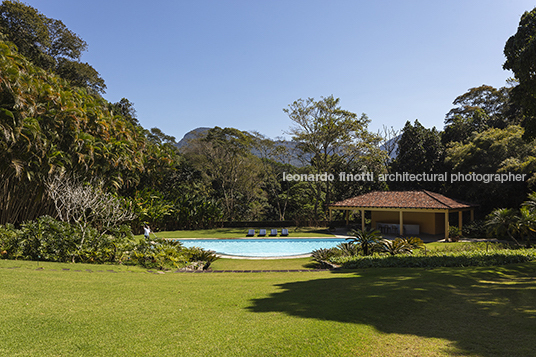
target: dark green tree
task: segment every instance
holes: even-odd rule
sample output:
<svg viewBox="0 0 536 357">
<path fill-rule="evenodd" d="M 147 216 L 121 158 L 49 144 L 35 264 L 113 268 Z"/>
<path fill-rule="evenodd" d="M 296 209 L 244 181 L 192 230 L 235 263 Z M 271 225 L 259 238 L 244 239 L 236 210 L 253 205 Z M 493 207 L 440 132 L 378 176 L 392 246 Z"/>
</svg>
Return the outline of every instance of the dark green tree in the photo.
<svg viewBox="0 0 536 357">
<path fill-rule="evenodd" d="M 397 158 L 391 164 L 390 172 L 403 174 L 407 172 L 409 174 L 438 174 L 444 172 L 444 148 L 442 144 L 439 132 L 434 128 L 428 129 L 421 125 L 417 119 L 413 125 L 407 121 L 402 131 L 402 134 L 398 142 Z M 425 189 L 433 191 L 440 192 L 444 190 L 444 183 L 439 181 L 390 181 L 388 183 L 390 188 L 394 190 Z"/>
<path fill-rule="evenodd" d="M 0 31 L 12 42 L 17 46 L 19 53 L 36 65 L 48 71 L 52 71 L 68 81 L 73 85 L 87 88 L 99 93 L 103 93 L 106 87 L 104 81 L 96 70 L 88 64 L 80 62 L 81 55 L 87 48 L 87 43 L 64 25 L 62 21 L 49 18 L 42 14 L 36 9 L 19 1 L 4 0 L 0 6 Z"/>
<path fill-rule="evenodd" d="M 523 124 L 525 131 L 524 138 L 529 139 L 536 137 L 536 8 L 529 12 L 525 12 L 521 17 L 517 32 L 507 40 L 504 50 L 506 60 L 503 66 L 504 69 L 512 71 L 519 84 L 513 88 L 513 99 L 523 110 L 525 116 Z"/>
<path fill-rule="evenodd" d="M 442 134 L 442 141 L 445 146 L 452 142 L 466 142 L 475 133 L 480 133 L 490 128 L 498 128 L 503 129 L 510 125 L 520 124 L 522 117 L 518 106 L 514 105 L 510 99 L 510 93 L 512 88 L 503 87 L 499 89 L 486 85 L 483 85 L 478 87 L 472 88 L 462 95 L 458 96 L 452 104 L 457 105 L 446 114 L 444 131 Z"/>
<path fill-rule="evenodd" d="M 527 194 L 529 186 L 536 180 L 534 173 L 536 169 L 536 150 L 534 142 L 528 143 L 522 139 L 523 128 L 513 125 L 503 129 L 491 128 L 481 133 L 475 135 L 466 143 L 456 142 L 446 150 L 445 163 L 450 173 L 474 174 L 499 174 L 503 173 L 526 174 L 525 182 L 510 181 L 501 183 L 494 181 L 486 183 L 482 181 L 469 181 L 457 182 L 449 187 L 448 195 L 471 202 L 480 204 L 482 212 L 489 212 L 495 208 L 502 207 L 513 208 L 519 206 Z"/>
</svg>

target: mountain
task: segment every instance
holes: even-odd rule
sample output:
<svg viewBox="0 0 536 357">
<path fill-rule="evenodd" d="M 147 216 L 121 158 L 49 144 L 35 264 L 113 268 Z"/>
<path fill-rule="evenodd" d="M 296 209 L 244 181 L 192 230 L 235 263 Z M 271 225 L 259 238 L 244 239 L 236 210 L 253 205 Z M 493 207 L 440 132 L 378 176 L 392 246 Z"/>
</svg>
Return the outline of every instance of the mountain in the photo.
<svg viewBox="0 0 536 357">
<path fill-rule="evenodd" d="M 175 145 L 180 149 L 188 145 L 188 141 L 196 138 L 205 134 L 208 130 L 213 129 L 208 127 L 200 127 L 187 132 L 184 137 Z M 285 146 L 291 152 L 295 147 L 296 143 L 292 141 L 279 140 L 275 142 L 275 146 Z M 297 159 L 293 158 L 290 162 L 292 165 L 300 167 L 304 165 Z M 261 157 L 261 153 L 255 148 L 250 151 L 257 157 Z"/>
<path fill-rule="evenodd" d="M 194 129 L 185 134 L 183 137 L 176 145 L 179 149 L 187 145 L 189 140 L 196 138 L 204 134 L 209 130 L 213 128 L 205 127 L 200 127 L 195 129 Z"/>
</svg>

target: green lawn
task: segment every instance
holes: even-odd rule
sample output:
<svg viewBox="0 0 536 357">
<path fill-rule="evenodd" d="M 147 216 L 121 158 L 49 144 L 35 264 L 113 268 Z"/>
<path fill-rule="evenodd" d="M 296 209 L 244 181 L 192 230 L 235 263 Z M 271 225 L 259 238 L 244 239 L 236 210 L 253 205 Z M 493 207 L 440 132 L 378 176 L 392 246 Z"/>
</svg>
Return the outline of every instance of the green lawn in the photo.
<svg viewBox="0 0 536 357">
<path fill-rule="evenodd" d="M 211 264 L 210 269 L 215 270 L 297 270 L 318 268 L 312 260 L 311 258 L 280 259 L 229 259 L 221 258 Z"/>
<path fill-rule="evenodd" d="M 195 230 L 182 230 L 174 231 L 156 232 L 156 235 L 160 238 L 247 238 L 247 233 L 249 228 L 216 228 L 218 229 Z M 324 228 L 294 227 L 288 228 L 289 233 L 289 237 L 334 237 L 334 235 Z M 259 228 L 255 228 L 257 234 L 253 237 L 258 237 Z M 269 231 L 267 231 L 266 237 L 269 237 Z M 278 233 L 281 232 L 281 228 L 278 228 Z M 280 237 L 279 233 L 276 237 Z M 136 237 L 143 237 L 141 235 Z M 267 227 L 268 230 L 271 227 Z"/>
<path fill-rule="evenodd" d="M 402 269 L 391 268 L 336 272 L 266 273 L 148 273 L 144 269 L 132 267 L 25 262 L 0 260 L 0 305 L 2 309 L 0 320 L 0 356 L 308 356 L 526 356 L 533 355 L 536 335 L 536 263 L 486 268 Z"/>
</svg>

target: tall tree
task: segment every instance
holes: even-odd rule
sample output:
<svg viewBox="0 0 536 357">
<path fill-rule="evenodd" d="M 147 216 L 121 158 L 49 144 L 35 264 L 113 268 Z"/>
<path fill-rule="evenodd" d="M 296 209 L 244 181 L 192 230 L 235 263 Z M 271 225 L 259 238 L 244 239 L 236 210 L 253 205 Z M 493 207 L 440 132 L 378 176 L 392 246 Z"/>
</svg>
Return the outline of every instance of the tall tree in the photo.
<svg viewBox="0 0 536 357">
<path fill-rule="evenodd" d="M 54 72 L 74 85 L 87 88 L 99 93 L 103 93 L 106 87 L 104 81 L 96 70 L 88 64 L 80 62 L 81 55 L 87 48 L 87 43 L 64 25 L 62 21 L 49 18 L 42 14 L 36 9 L 19 1 L 4 0 L 0 6 L 0 31 L 6 35 L 8 40 L 16 45 L 20 53 L 36 65 L 46 70 Z"/>
<path fill-rule="evenodd" d="M 535 141 L 528 143 L 522 139 L 523 129 L 519 126 L 513 125 L 503 129 L 491 128 L 474 136 L 466 143 L 457 142 L 447 149 L 445 161 L 446 165 L 452 174 L 499 174 L 504 173 L 525 174 L 525 181 L 518 181 L 498 182 L 494 180 L 488 182 L 472 180 L 459 181 L 449 187 L 449 194 L 455 197 L 480 204 L 482 212 L 488 212 L 497 207 L 513 208 L 518 206 L 526 196 L 529 188 L 536 180 L 536 150 Z"/>
<path fill-rule="evenodd" d="M 510 98 L 511 88 L 504 87 L 497 89 L 491 86 L 483 85 L 478 87 L 472 88 L 462 95 L 458 96 L 453 103 L 456 106 L 447 113 L 445 120 L 445 127 L 442 136 L 442 141 L 445 146 L 451 142 L 465 142 L 475 133 L 480 133 L 490 128 L 499 128 L 503 129 L 510 125 L 520 124 L 522 117 L 518 106 L 513 104 Z"/>
<path fill-rule="evenodd" d="M 224 212 L 224 219 L 230 220 L 243 219 L 259 219 L 262 209 L 263 192 L 260 186 L 261 176 L 260 170 L 261 166 L 260 160 L 251 153 L 253 138 L 251 134 L 232 128 L 224 128 L 216 127 L 209 130 L 206 135 L 190 141 L 185 150 L 185 155 L 197 169 L 203 172 L 212 185 L 215 197 L 221 200 Z"/>
<path fill-rule="evenodd" d="M 529 139 L 536 137 L 536 7 L 529 12 L 525 12 L 521 17 L 519 25 L 516 33 L 508 39 L 505 45 L 504 52 L 506 59 L 503 68 L 512 71 L 519 84 L 513 88 L 513 98 L 517 104 L 521 106 L 526 116 L 523 123 L 525 130 L 524 138 Z"/>
<path fill-rule="evenodd" d="M 299 99 L 283 110 L 296 125 L 290 129 L 290 133 L 293 137 L 301 154 L 299 156 L 304 163 L 310 165 L 314 174 L 332 174 L 338 177 L 339 173 L 332 170 L 338 161 L 349 163 L 362 156 L 369 154 L 377 149 L 379 140 L 377 136 L 367 131 L 367 126 L 370 120 L 364 113 L 361 116 L 341 108 L 340 99 L 331 96 L 315 101 L 313 97 L 306 100 Z M 318 218 L 320 209 L 326 214 L 327 207 L 332 201 L 332 185 L 329 179 L 323 182 L 310 182 L 311 188 L 315 191 L 314 204 L 314 212 Z"/>
<path fill-rule="evenodd" d="M 416 119 L 413 126 L 408 120 L 402 130 L 402 134 L 398 143 L 397 157 L 391 164 L 390 170 L 392 173 L 427 174 L 436 174 L 443 173 L 444 150 L 439 133 L 435 128 L 427 129 Z M 390 181 L 389 185 L 391 189 L 407 190 L 408 189 L 425 189 L 442 192 L 444 183 L 439 181 L 423 181 L 410 182 L 406 181 Z"/>
</svg>

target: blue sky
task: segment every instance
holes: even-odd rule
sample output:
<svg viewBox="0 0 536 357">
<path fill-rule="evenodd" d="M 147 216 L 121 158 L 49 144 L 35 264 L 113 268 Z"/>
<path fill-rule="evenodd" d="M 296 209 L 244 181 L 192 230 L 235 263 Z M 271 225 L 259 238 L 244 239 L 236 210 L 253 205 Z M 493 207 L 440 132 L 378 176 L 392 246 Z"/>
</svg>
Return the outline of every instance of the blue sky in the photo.
<svg viewBox="0 0 536 357">
<path fill-rule="evenodd" d="M 189 130 L 202 126 L 216 126 L 258 131 L 269 137 L 291 137 L 286 133 L 293 124 L 283 110 L 296 99 L 334 95 L 340 99 L 342 108 L 359 114 L 366 113 L 371 120 L 368 128 L 374 132 L 385 126 L 401 129 L 407 120 L 419 120 L 424 126 L 442 129 L 445 115 L 452 107 L 452 101 L 470 88 L 485 84 L 501 88 L 512 74 L 502 69 L 504 43 L 516 31 L 521 15 L 536 5 L 530 0 L 455 0 L 443 1 L 421 0 L 376 1 L 252 0 L 248 1 L 168 0 L 145 1 L 97 0 L 81 2 L 69 0 L 24 0 L 48 17 L 59 19 L 89 44 L 81 60 L 91 64 L 107 82 L 106 99 L 114 103 L 125 97 L 134 103 L 140 123 L 147 128 L 157 127 L 179 139 Z"/>
</svg>

